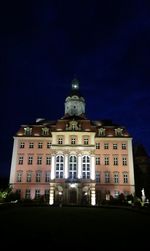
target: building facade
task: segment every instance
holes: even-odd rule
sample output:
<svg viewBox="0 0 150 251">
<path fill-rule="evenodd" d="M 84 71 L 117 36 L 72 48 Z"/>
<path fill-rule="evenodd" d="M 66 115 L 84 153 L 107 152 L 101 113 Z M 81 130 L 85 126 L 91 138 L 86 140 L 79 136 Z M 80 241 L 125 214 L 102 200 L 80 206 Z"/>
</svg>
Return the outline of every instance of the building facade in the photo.
<svg viewBox="0 0 150 251">
<path fill-rule="evenodd" d="M 56 121 L 50 121 L 43 119 L 37 119 L 34 124 L 30 124 L 22 125 L 14 137 L 14 141 L 10 175 L 10 184 L 14 191 L 20 192 L 21 198 L 32 199 L 37 199 L 43 196 L 51 205 L 59 203 L 77 205 L 84 204 L 95 205 L 105 199 L 109 200 L 111 196 L 116 197 L 121 193 L 126 194 L 134 194 L 135 189 L 134 184 L 133 154 L 132 151 L 132 138 L 124 127 L 114 124 L 109 120 L 93 121 L 86 118 L 85 113 L 85 99 L 80 95 L 79 88 L 79 81 L 75 79 L 72 82 L 71 94 L 65 100 L 65 112 L 64 116 Z"/>
</svg>

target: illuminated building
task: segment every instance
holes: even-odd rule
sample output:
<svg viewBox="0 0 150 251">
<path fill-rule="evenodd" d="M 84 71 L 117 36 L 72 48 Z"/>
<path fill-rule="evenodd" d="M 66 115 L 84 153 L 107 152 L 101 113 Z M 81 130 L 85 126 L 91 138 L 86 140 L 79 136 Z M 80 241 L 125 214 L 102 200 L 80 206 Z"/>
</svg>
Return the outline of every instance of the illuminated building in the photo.
<svg viewBox="0 0 150 251">
<path fill-rule="evenodd" d="M 30 124 L 22 125 L 14 137 L 14 141 L 10 177 L 10 184 L 14 190 L 21 194 L 21 198 L 32 199 L 37 199 L 43 196 L 51 205 L 59 203 L 68 204 L 84 204 L 95 205 L 105 199 L 109 200 L 111 196 L 116 197 L 121 193 L 126 194 L 134 194 L 134 175 L 133 166 L 132 143 L 132 138 L 124 127 L 114 124 L 109 120 L 93 121 L 86 118 L 85 113 L 85 99 L 80 95 L 79 88 L 79 82 L 75 78 L 72 82 L 71 94 L 65 100 L 65 112 L 64 116 L 56 121 L 50 121 L 43 119 L 37 119 L 34 124 Z"/>
</svg>

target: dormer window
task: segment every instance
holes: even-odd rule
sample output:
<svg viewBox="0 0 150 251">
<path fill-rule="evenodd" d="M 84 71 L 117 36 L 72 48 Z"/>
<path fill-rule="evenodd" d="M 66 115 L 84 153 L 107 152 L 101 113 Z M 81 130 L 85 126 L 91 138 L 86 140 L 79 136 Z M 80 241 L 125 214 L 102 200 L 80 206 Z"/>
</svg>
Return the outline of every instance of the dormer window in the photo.
<svg viewBox="0 0 150 251">
<path fill-rule="evenodd" d="M 25 127 L 24 130 L 24 135 L 29 136 L 33 135 L 32 134 L 32 128 L 28 127 Z"/>
<path fill-rule="evenodd" d="M 119 128 L 115 129 L 115 136 L 123 136 L 123 129 L 122 128 Z"/>
<path fill-rule="evenodd" d="M 99 128 L 98 131 L 98 135 L 101 136 L 105 136 L 105 129 L 103 128 Z"/>
<path fill-rule="evenodd" d="M 49 128 L 45 128 L 47 127 L 43 128 L 42 129 L 42 136 L 48 136 L 49 134 Z"/>
</svg>

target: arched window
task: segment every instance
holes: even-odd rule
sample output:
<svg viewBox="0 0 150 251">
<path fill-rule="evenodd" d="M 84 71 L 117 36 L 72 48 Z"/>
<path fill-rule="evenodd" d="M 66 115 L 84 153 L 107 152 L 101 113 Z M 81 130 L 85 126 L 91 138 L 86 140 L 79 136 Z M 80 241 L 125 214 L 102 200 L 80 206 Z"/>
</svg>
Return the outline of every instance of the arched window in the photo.
<svg viewBox="0 0 150 251">
<path fill-rule="evenodd" d="M 85 179 L 90 179 L 90 157 L 88 156 L 83 156 L 82 161 L 82 178 Z"/>
<path fill-rule="evenodd" d="M 64 168 L 64 157 L 62 156 L 57 156 L 56 159 L 56 178 L 61 179 L 59 178 L 63 178 Z"/>
<path fill-rule="evenodd" d="M 72 179 L 76 179 L 77 175 L 77 157 L 75 156 L 70 156 L 69 161 L 69 178 Z"/>
</svg>

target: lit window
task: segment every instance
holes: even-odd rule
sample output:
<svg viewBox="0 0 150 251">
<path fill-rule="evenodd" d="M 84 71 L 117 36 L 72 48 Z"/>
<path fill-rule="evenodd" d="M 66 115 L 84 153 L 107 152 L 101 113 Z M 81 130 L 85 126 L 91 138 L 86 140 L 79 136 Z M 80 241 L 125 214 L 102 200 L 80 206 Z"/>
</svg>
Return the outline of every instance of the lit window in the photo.
<svg viewBox="0 0 150 251">
<path fill-rule="evenodd" d="M 25 143 L 24 142 L 20 142 L 20 148 L 24 148 L 25 147 Z"/>
<path fill-rule="evenodd" d="M 96 157 L 96 165 L 100 165 L 100 157 Z"/>
<path fill-rule="evenodd" d="M 29 148 L 34 148 L 34 143 L 32 142 L 29 143 Z"/>
<path fill-rule="evenodd" d="M 128 174 L 127 173 L 123 173 L 123 181 L 124 183 L 128 183 Z"/>
<path fill-rule="evenodd" d="M 96 149 L 100 149 L 100 143 L 98 142 L 96 142 Z"/>
<path fill-rule="evenodd" d="M 100 173 L 96 173 L 96 183 L 100 183 Z"/>
<path fill-rule="evenodd" d="M 28 165 L 32 165 L 33 163 L 33 156 L 29 156 L 28 159 Z"/>
<path fill-rule="evenodd" d="M 126 166 L 127 164 L 127 157 L 122 157 L 122 162 L 123 166 Z"/>
<path fill-rule="evenodd" d="M 115 136 L 123 136 L 123 129 L 122 128 L 119 128 L 115 129 Z"/>
<path fill-rule="evenodd" d="M 48 136 L 49 134 L 49 128 L 45 128 L 47 127 L 43 128 L 42 129 L 42 136 Z"/>
<path fill-rule="evenodd" d="M 36 172 L 36 182 L 41 182 L 41 172 L 37 171 L 39 172 Z"/>
<path fill-rule="evenodd" d="M 17 182 L 22 182 L 22 172 L 17 172 Z"/>
<path fill-rule="evenodd" d="M 25 194 L 25 199 L 30 199 L 31 197 L 31 193 L 30 189 L 26 189 Z"/>
<path fill-rule="evenodd" d="M 118 149 L 118 145 L 117 144 L 113 144 L 113 149 Z"/>
<path fill-rule="evenodd" d="M 119 194 L 119 192 L 120 191 L 116 190 L 114 192 L 114 198 L 118 198 Z"/>
<path fill-rule="evenodd" d="M 110 173 L 109 172 L 105 172 L 105 183 L 109 183 L 110 181 Z"/>
<path fill-rule="evenodd" d="M 71 144 L 76 144 L 76 137 L 71 137 Z"/>
<path fill-rule="evenodd" d="M 27 175 L 26 181 L 29 182 L 31 182 L 32 173 L 30 172 L 28 172 Z"/>
<path fill-rule="evenodd" d="M 76 179 L 77 175 L 77 157 L 75 156 L 70 156 L 69 161 L 69 178 L 72 179 Z"/>
<path fill-rule="evenodd" d="M 41 142 L 38 143 L 38 148 L 42 149 L 43 145 L 43 143 Z"/>
<path fill-rule="evenodd" d="M 23 161 L 24 157 L 23 156 L 19 156 L 18 164 L 21 165 L 23 165 Z"/>
<path fill-rule="evenodd" d="M 115 166 L 118 165 L 118 157 L 114 157 L 114 164 Z"/>
<path fill-rule="evenodd" d="M 104 143 L 104 149 L 109 149 L 109 144 L 108 143 Z"/>
<path fill-rule="evenodd" d="M 42 164 L 42 156 L 38 156 L 37 159 L 37 164 L 40 165 Z"/>
<path fill-rule="evenodd" d="M 105 157 L 104 160 L 105 165 L 109 165 L 109 157 Z"/>
<path fill-rule="evenodd" d="M 124 142 L 122 145 L 122 149 L 126 149 L 126 144 Z"/>
<path fill-rule="evenodd" d="M 61 145 L 63 144 L 63 137 L 58 137 L 58 144 Z"/>
<path fill-rule="evenodd" d="M 45 182 L 50 182 L 50 172 L 46 172 L 45 177 Z"/>
<path fill-rule="evenodd" d="M 47 148 L 51 148 L 51 142 L 47 142 Z"/>
<path fill-rule="evenodd" d="M 51 165 L 51 156 L 46 156 L 46 165 Z"/>
<path fill-rule="evenodd" d="M 61 178 L 62 179 L 63 178 L 64 170 L 64 157 L 60 155 L 61 156 L 57 156 L 56 159 L 56 178 L 60 179 Z"/>
<path fill-rule="evenodd" d="M 103 128 L 99 128 L 98 131 L 98 135 L 101 136 L 105 136 L 105 129 Z"/>
<path fill-rule="evenodd" d="M 40 189 L 36 189 L 35 192 L 35 199 L 41 198 L 40 197 Z"/>
<path fill-rule="evenodd" d="M 24 128 L 24 135 L 29 136 L 33 135 L 32 134 L 32 128 L 28 127 Z"/>
<path fill-rule="evenodd" d="M 116 171 L 114 174 L 114 183 L 117 184 L 119 183 L 119 175 Z"/>
<path fill-rule="evenodd" d="M 82 161 L 82 178 L 85 179 L 90 179 L 90 157 L 88 156 L 83 156 Z"/>
<path fill-rule="evenodd" d="M 86 137 L 84 139 L 84 145 L 88 145 L 89 143 L 89 139 L 90 138 Z"/>
</svg>

